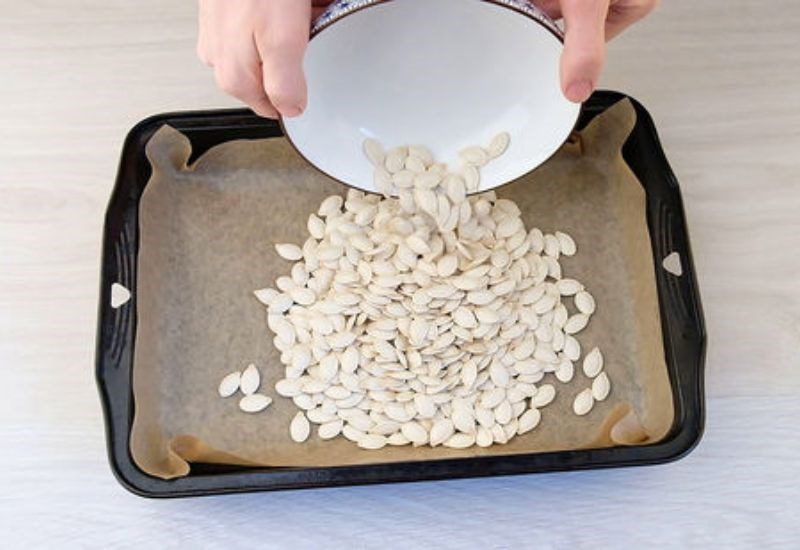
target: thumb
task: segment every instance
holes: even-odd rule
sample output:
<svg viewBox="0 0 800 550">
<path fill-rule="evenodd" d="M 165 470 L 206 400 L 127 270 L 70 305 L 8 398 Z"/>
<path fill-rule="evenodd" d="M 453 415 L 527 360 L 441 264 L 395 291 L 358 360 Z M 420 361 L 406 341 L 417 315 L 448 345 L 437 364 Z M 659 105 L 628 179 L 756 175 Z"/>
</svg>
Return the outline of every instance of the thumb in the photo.
<svg viewBox="0 0 800 550">
<path fill-rule="evenodd" d="M 564 49 L 561 59 L 561 84 L 564 94 L 569 100 L 577 103 L 585 101 L 598 84 L 605 58 L 605 22 L 609 6 L 609 0 L 562 0 L 561 5 L 566 31 Z"/>
</svg>

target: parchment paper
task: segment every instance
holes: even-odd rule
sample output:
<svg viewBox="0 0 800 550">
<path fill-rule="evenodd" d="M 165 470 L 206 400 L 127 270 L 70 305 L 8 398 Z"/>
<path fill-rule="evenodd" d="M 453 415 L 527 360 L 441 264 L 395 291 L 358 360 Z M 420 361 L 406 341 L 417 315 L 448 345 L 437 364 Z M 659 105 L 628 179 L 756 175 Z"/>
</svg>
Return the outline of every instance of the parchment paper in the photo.
<svg viewBox="0 0 800 550">
<path fill-rule="evenodd" d="M 289 438 L 288 425 L 297 409 L 290 399 L 279 397 L 272 388 L 284 371 L 266 325 L 265 308 L 253 297 L 252 290 L 273 285 L 277 276 L 287 274 L 290 266 L 274 253 L 273 242 L 304 242 L 307 217 L 327 195 L 345 193 L 345 188 L 309 167 L 283 139 L 232 141 L 213 148 L 188 167 L 189 140 L 171 127 L 162 127 L 146 146 L 154 172 L 141 200 L 137 292 L 138 317 L 133 374 L 135 413 L 130 447 L 136 464 L 146 472 L 165 479 L 188 474 L 192 462 L 272 466 L 323 466 L 538 452 L 658 441 L 668 433 L 674 413 L 663 348 L 652 255 L 645 218 L 645 193 L 621 157 L 620 148 L 633 127 L 635 114 L 627 99 L 603 113 L 536 172 L 497 191 L 499 195 L 517 201 L 527 227 L 534 225 L 545 231 L 563 230 L 573 235 L 580 247 L 577 256 L 562 259 L 564 274 L 583 281 L 596 298 L 597 312 L 579 338 L 584 351 L 600 345 L 612 386 L 611 395 L 587 416 L 577 418 L 570 409 L 574 395 L 590 384 L 576 363 L 576 376 L 568 386 L 555 381 L 558 398 L 545 409 L 538 428 L 503 445 L 465 450 L 406 446 L 367 451 L 342 438 L 322 442 L 315 434 L 303 445 Z M 239 411 L 236 397 L 221 399 L 216 390 L 222 376 L 252 362 L 260 366 L 263 392 L 273 397 L 275 403 L 257 415 Z"/>
</svg>

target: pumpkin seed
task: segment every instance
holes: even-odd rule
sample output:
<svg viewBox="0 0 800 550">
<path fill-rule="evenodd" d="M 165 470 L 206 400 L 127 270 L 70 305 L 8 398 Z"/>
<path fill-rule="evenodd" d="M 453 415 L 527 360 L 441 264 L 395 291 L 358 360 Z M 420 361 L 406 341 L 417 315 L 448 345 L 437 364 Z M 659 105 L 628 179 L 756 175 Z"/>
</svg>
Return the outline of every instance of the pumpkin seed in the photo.
<svg viewBox="0 0 800 550">
<path fill-rule="evenodd" d="M 583 371 L 586 376 L 590 378 L 594 378 L 602 371 L 604 363 L 603 356 L 598 347 L 594 347 L 584 358 L 583 363 Z"/>
<path fill-rule="evenodd" d="M 243 412 L 250 413 L 256 413 L 261 411 L 268 407 L 272 402 L 271 398 L 262 394 L 256 393 L 245 395 L 239 402 L 239 407 Z"/>
<path fill-rule="evenodd" d="M 219 385 L 218 390 L 219 396 L 225 398 L 231 396 L 238 391 L 240 387 L 241 373 L 240 371 L 234 371 L 223 377 Z"/>
<path fill-rule="evenodd" d="M 610 380 L 605 372 L 602 372 L 593 380 L 591 390 L 593 398 L 597 401 L 604 401 L 610 392 Z"/>
<path fill-rule="evenodd" d="M 284 259 L 291 261 L 295 261 L 299 260 L 303 257 L 303 253 L 302 249 L 298 246 L 294 244 L 286 243 L 280 243 L 275 245 L 275 248 L 279 256 L 280 256 Z"/>
<path fill-rule="evenodd" d="M 586 388 L 577 394 L 573 403 L 573 411 L 576 415 L 581 416 L 588 414 L 592 408 L 594 403 L 593 393 L 591 388 Z"/>
<path fill-rule="evenodd" d="M 254 364 L 250 364 L 243 372 L 241 375 L 240 384 L 240 389 L 244 395 L 249 395 L 253 394 L 258 390 L 260 383 L 260 375 L 258 369 Z"/>
<path fill-rule="evenodd" d="M 374 167 L 375 187 L 386 196 L 396 192 L 399 200 L 388 200 L 352 189 L 345 196 L 327 197 L 306 224 L 310 236 L 302 245 L 276 244 L 280 256 L 295 262 L 290 275 L 278 277 L 275 288 L 257 290 L 256 298 L 268 308 L 268 325 L 287 371 L 275 385 L 277 394 L 291 399 L 299 410 L 290 424 L 291 438 L 304 441 L 310 436 L 310 421 L 320 425 L 317 433 L 322 441 L 340 435 L 365 449 L 411 444 L 462 448 L 500 444 L 535 428 L 541 420 L 540 408 L 552 403 L 556 393 L 552 384 L 536 385 L 551 371 L 562 384 L 574 378 L 574 363 L 580 356 L 580 345 L 574 335 L 585 327 L 596 304 L 578 280 L 563 276 L 559 256 L 574 254 L 577 248 L 569 235 L 559 231 L 546 235 L 538 229 L 525 230 L 518 205 L 491 192 L 468 198 L 480 185 L 480 167 L 507 149 L 510 137 L 505 132 L 494 137 L 486 149 L 471 146 L 460 152 L 464 164 L 458 173 L 435 161 L 429 151 L 421 146 L 396 147 L 386 152 L 377 140 L 364 141 L 364 152 Z M 579 313 L 570 316 L 561 298 L 572 296 Z M 601 397 L 607 378 L 603 372 L 592 383 Z M 246 388 L 232 376 L 224 392 Z"/>
</svg>

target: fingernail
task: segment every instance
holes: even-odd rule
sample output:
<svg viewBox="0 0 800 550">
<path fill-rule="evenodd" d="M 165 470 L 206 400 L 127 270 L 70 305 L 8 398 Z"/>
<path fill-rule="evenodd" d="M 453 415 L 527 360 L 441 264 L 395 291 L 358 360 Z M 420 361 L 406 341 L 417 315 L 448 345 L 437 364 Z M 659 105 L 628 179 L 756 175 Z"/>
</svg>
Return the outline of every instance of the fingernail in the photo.
<svg viewBox="0 0 800 550">
<path fill-rule="evenodd" d="M 298 116 L 303 113 L 303 108 L 300 106 L 290 106 L 284 108 L 281 110 L 283 115 L 289 117 L 293 117 Z"/>
<path fill-rule="evenodd" d="M 582 81 L 573 82 L 567 87 L 566 94 L 567 99 L 573 102 L 578 103 L 582 102 L 588 99 L 592 92 L 593 88 L 591 82 L 588 80 L 580 80 Z"/>
<path fill-rule="evenodd" d="M 278 119 L 278 114 L 273 110 L 269 110 L 261 108 L 253 108 L 253 111 L 259 116 L 269 119 Z"/>
</svg>

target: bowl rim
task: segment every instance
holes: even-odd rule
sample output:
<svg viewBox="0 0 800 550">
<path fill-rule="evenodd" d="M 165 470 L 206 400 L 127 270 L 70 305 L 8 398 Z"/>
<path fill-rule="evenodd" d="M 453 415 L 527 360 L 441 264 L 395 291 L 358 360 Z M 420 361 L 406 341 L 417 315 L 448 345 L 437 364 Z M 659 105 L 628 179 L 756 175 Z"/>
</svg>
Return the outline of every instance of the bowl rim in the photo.
<svg viewBox="0 0 800 550">
<path fill-rule="evenodd" d="M 545 28 L 560 41 L 564 43 L 564 34 L 554 21 L 540 8 L 528 0 L 476 0 L 481 2 L 491 4 L 514 11 L 536 22 Z M 325 30 L 345 18 L 366 9 L 397 0 L 372 0 L 365 3 L 346 10 L 341 13 L 318 25 L 317 21 L 323 20 L 329 10 L 337 5 L 332 3 L 312 24 L 309 37 L 309 41 Z M 524 9 L 522 5 L 528 6 L 529 10 Z"/>
<path fill-rule="evenodd" d="M 535 22 L 552 34 L 559 42 L 564 43 L 564 34 L 552 19 L 540 8 L 527 0 L 476 0 L 481 2 L 499 6 L 517 13 Z M 307 157 L 294 141 L 284 122 L 284 116 L 279 113 L 277 121 L 283 135 L 291 147 L 305 162 L 324 175 L 349 189 L 353 189 L 367 194 L 382 195 L 378 190 L 368 190 L 344 181 L 318 166 Z M 309 43 L 317 36 L 341 20 L 365 10 L 397 0 L 373 0 L 347 10 L 325 22 L 318 27 L 313 23 L 309 38 Z M 568 143 L 574 134 L 583 109 L 582 103 L 565 141 L 533 169 L 504 183 L 470 193 L 468 195 L 478 194 L 502 188 L 528 175 L 550 160 L 561 148 L 564 143 Z M 532 11 L 527 11 L 520 6 L 524 2 Z M 326 10 L 317 20 L 322 19 L 328 11 Z M 330 5 L 328 9 L 335 7 L 335 3 Z M 538 17 L 532 13 L 537 13 Z"/>
</svg>

